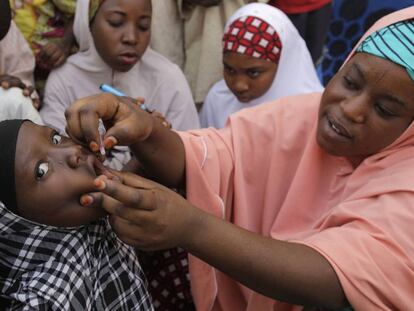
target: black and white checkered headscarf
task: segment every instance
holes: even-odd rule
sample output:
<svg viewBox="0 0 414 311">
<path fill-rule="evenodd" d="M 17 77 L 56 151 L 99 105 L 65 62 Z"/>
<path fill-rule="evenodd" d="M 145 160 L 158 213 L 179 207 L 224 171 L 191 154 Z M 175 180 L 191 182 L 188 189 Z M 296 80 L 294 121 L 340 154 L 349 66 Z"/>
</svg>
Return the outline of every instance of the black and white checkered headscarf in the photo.
<svg viewBox="0 0 414 311">
<path fill-rule="evenodd" d="M 133 249 L 120 241 L 112 231 L 107 220 L 103 219 L 88 225 L 74 228 L 59 228 L 35 223 L 24 219 L 10 212 L 0 202 L 0 296 L 9 300 L 8 310 L 112 310 L 153 310 L 145 279 Z"/>
</svg>

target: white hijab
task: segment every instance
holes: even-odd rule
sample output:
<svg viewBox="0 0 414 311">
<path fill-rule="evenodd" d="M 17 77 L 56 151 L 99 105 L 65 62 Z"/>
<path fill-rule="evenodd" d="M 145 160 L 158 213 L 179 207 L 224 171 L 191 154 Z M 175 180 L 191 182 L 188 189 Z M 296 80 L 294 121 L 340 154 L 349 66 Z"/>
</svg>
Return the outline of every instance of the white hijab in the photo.
<svg viewBox="0 0 414 311">
<path fill-rule="evenodd" d="M 241 103 L 230 90 L 223 79 L 215 84 L 209 92 L 204 103 L 200 116 L 201 123 L 202 127 L 206 127 L 211 126 L 219 128 L 223 127 L 229 115 L 241 109 L 250 107 L 285 96 L 304 93 L 318 92 L 324 90 L 316 74 L 315 68 L 305 42 L 289 19 L 283 12 L 276 8 L 263 3 L 253 3 L 244 6 L 234 13 L 227 22 L 225 29 L 225 33 L 229 26 L 237 19 L 244 16 L 253 16 L 262 19 L 275 29 L 279 36 L 282 43 L 282 49 L 277 72 L 270 88 L 264 95 L 247 103 Z"/>
<path fill-rule="evenodd" d="M 111 84 L 129 96 L 134 97 L 145 97 L 147 108 L 156 110 L 165 116 L 172 124 L 174 129 L 183 130 L 198 128 L 199 124 L 196 110 L 190 89 L 182 71 L 174 64 L 158 53 L 148 47 L 138 63 L 126 72 L 116 71 L 106 64 L 97 52 L 89 25 L 89 6 L 90 0 L 78 0 L 77 4 L 73 27 L 74 34 L 79 46 L 79 52 L 69 57 L 65 65 L 54 73 L 54 77 L 60 75 L 59 79 L 63 79 L 67 89 L 76 93 L 67 100 L 71 103 L 81 97 L 91 95 L 99 92 L 98 86 L 102 83 Z M 59 128 L 65 124 L 54 124 L 50 122 L 52 126 Z M 50 107 L 50 113 L 56 108 Z M 55 117 L 52 115 L 49 119 Z"/>
</svg>

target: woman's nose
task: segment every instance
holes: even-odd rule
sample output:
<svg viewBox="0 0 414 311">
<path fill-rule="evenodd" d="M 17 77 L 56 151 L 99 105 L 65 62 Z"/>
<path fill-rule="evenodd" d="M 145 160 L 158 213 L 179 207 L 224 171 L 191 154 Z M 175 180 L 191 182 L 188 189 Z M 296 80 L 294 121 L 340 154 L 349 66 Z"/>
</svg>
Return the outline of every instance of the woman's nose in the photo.
<svg viewBox="0 0 414 311">
<path fill-rule="evenodd" d="M 365 122 L 366 118 L 367 110 L 369 104 L 368 100 L 365 96 L 361 95 L 359 95 L 342 101 L 341 103 L 341 107 L 345 116 L 350 120 L 356 123 L 361 123 Z"/>
</svg>

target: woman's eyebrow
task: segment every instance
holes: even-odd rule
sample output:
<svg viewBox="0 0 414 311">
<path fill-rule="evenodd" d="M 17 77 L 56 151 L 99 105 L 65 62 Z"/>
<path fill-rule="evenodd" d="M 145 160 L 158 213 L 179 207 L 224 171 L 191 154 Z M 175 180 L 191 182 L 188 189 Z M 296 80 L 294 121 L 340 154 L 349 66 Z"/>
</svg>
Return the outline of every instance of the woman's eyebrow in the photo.
<svg viewBox="0 0 414 311">
<path fill-rule="evenodd" d="M 360 65 L 356 63 L 353 63 L 351 69 L 355 71 L 356 71 L 356 72 L 359 76 L 360 78 L 365 79 L 365 76 L 362 69 Z"/>
<path fill-rule="evenodd" d="M 406 102 L 402 100 L 394 95 L 390 94 L 386 94 L 382 96 L 384 97 L 384 98 L 388 100 L 392 101 L 398 104 L 404 108 L 408 107 L 407 106 Z"/>
</svg>

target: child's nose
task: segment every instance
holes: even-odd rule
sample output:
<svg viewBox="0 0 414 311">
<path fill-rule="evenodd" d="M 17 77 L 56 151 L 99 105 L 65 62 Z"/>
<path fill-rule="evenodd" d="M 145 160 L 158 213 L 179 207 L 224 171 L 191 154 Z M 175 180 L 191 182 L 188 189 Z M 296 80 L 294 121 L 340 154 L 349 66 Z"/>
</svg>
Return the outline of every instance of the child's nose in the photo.
<svg viewBox="0 0 414 311">
<path fill-rule="evenodd" d="M 68 146 L 65 151 L 66 155 L 66 161 L 69 167 L 74 169 L 77 168 L 84 163 L 86 159 L 86 155 L 82 152 L 82 147 L 79 145 L 74 144 L 69 146 Z"/>
<path fill-rule="evenodd" d="M 239 77 L 235 79 L 234 83 L 234 87 L 235 91 L 239 93 L 247 91 L 249 88 L 249 83 L 246 81 L 247 80 L 241 77 Z"/>
<path fill-rule="evenodd" d="M 132 26 L 127 26 L 123 34 L 122 41 L 127 44 L 135 45 L 138 41 L 137 32 L 136 27 Z"/>
</svg>

